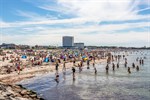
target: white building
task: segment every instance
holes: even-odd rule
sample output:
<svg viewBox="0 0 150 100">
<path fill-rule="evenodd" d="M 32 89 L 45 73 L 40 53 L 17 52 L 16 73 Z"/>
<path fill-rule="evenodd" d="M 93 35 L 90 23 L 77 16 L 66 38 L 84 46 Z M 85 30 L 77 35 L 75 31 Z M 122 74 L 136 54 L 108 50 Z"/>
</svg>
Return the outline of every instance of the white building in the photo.
<svg viewBox="0 0 150 100">
<path fill-rule="evenodd" d="M 74 37 L 70 36 L 63 36 L 63 47 L 73 47 L 74 45 Z"/>
<path fill-rule="evenodd" d="M 84 43 L 74 43 L 74 47 L 76 47 L 82 49 L 84 48 Z"/>
</svg>

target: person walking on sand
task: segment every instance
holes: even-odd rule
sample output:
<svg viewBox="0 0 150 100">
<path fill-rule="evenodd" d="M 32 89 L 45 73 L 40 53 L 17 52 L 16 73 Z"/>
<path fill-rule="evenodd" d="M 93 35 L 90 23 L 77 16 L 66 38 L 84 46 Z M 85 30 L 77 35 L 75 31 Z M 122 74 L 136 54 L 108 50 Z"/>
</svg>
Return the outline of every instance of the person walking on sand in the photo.
<svg viewBox="0 0 150 100">
<path fill-rule="evenodd" d="M 20 67 L 19 63 L 14 64 L 16 65 L 18 76 L 20 73 Z"/>
<path fill-rule="evenodd" d="M 66 71 L 66 62 L 64 60 L 63 66 L 63 70 Z"/>
</svg>

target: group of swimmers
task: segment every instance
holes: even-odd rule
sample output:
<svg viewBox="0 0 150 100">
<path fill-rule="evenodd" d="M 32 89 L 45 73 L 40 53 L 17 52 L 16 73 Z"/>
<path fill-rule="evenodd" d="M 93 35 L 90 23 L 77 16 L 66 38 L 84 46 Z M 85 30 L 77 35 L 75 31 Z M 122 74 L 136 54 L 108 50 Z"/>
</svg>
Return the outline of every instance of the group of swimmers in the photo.
<svg viewBox="0 0 150 100">
<path fill-rule="evenodd" d="M 136 66 L 134 62 L 132 64 L 132 68 L 137 68 L 136 69 L 138 72 L 139 70 L 139 66 L 140 65 L 144 65 L 144 59 L 146 59 L 146 57 L 142 58 L 141 56 L 140 60 L 138 56 L 136 59 L 137 63 L 139 60 L 139 64 L 138 66 L 138 63 Z M 124 67 L 126 68 L 128 63 L 127 58 L 126 59 L 125 55 L 123 55 L 123 59 L 125 60 Z M 118 62 L 116 66 L 118 67 L 116 68 L 119 68 L 119 64 L 120 58 L 122 56 L 117 55 L 119 56 L 114 56 L 116 57 L 116 61 L 117 61 L 117 57 L 119 57 L 118 60 Z M 106 67 L 105 70 L 106 68 L 106 73 L 108 73 L 109 69 L 109 63 L 107 63 Z M 114 62 L 112 62 L 112 70 L 115 71 L 115 66 Z M 128 67 L 127 71 L 130 75 L 131 72 L 131 68 L 129 67 Z M 112 54 L 112 59 L 113 59 L 113 55 Z M 115 60 L 111 60 L 113 61 Z"/>
<path fill-rule="evenodd" d="M 111 58 L 111 61 L 109 62 L 107 62 L 107 64 L 105 68 L 106 70 L 107 75 L 109 71 L 109 67 L 112 62 L 112 70 L 115 71 L 115 67 L 118 69 L 120 66 L 119 62 L 120 62 L 122 56 L 122 59 L 125 61 L 124 66 L 125 68 L 127 67 L 127 70 L 127 71 L 130 75 L 131 71 L 131 69 L 132 68 L 126 66 L 129 66 L 128 65 L 128 61 L 125 55 L 117 55 L 113 56 L 113 54 L 110 58 Z M 81 62 L 76 65 L 78 66 L 75 65 L 76 61 L 75 60 L 73 61 L 72 74 L 73 80 L 75 80 L 75 74 L 76 70 L 75 67 L 78 67 L 79 69 L 79 73 L 81 73 L 83 65 L 83 62 L 85 61 L 79 61 Z M 95 57 L 91 57 L 93 58 L 90 58 L 86 61 L 87 69 L 90 69 L 90 65 L 94 66 L 93 67 L 95 75 L 96 73 L 97 75 L 97 70 L 95 66 Z M 136 61 L 138 62 L 139 60 L 139 64 L 138 66 L 138 63 L 136 66 L 134 62 L 133 61 L 132 66 L 133 70 L 135 67 L 138 72 L 139 70 L 139 66 L 140 65 L 143 65 L 144 63 L 144 59 L 146 58 L 139 58 L 141 59 L 137 58 Z M 57 73 L 56 76 L 56 82 L 59 82 L 59 76 L 57 72 L 57 69 L 56 67 L 56 73 Z M 62 73 L 66 72 L 65 64 L 64 62 L 63 67 L 64 72 Z M 115 66 L 115 60 L 117 62 Z M 109 58 L 109 56 L 107 57 Z M 56 66 L 57 67 L 57 63 Z M 92 64 L 91 63 L 92 61 Z"/>
</svg>

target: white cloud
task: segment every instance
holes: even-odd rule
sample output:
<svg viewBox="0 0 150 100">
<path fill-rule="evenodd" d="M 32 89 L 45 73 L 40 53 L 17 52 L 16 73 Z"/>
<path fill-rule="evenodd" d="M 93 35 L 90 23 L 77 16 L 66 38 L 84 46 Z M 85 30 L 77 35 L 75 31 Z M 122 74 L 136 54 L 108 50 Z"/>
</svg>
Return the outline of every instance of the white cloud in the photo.
<svg viewBox="0 0 150 100">
<path fill-rule="evenodd" d="M 11 27 L 10 23 L 5 22 L 1 20 L 0 21 L 0 28 Z"/>
<path fill-rule="evenodd" d="M 122 16 L 124 16 L 128 14 L 129 15 L 135 15 L 134 11 L 136 10 L 136 6 L 138 5 L 139 1 L 129 0 L 81 0 L 83 1 L 79 0 L 70 0 L 72 1 L 64 0 L 58 0 L 58 3 L 62 5 L 63 7 L 67 7 L 68 8 L 69 6 L 68 12 L 72 12 L 76 13 L 79 17 L 97 18 L 102 20 L 103 19 L 110 18 L 115 19 L 119 19 L 121 18 L 122 20 Z"/>
<path fill-rule="evenodd" d="M 109 18 L 102 20 L 98 20 L 95 18 L 80 18 L 64 19 L 55 19 L 57 20 L 45 19 L 43 21 L 41 17 L 41 20 L 37 21 L 31 20 L 33 21 L 28 21 L 16 22 L 10 23 L 2 21 L 0 23 L 1 27 L 0 25 L 0 28 L 11 27 L 18 27 L 32 25 L 48 25 L 63 24 L 68 24 L 77 25 L 81 25 L 87 22 L 92 22 L 99 23 L 100 21 L 120 21 L 133 20 L 137 20 L 146 19 L 150 18 L 150 15 L 135 15 L 137 16 L 128 15 L 128 17 L 124 16 L 125 17 L 121 17 L 123 18 L 119 20 L 114 20 L 116 19 L 112 20 L 111 17 L 109 20 Z M 36 19 L 36 16 L 35 17 Z"/>
<path fill-rule="evenodd" d="M 49 20 L 53 20 L 57 19 L 57 17 L 49 15 L 49 14 L 44 15 L 40 15 L 34 12 L 25 11 L 17 10 L 16 13 L 17 16 L 21 16 L 27 18 L 28 18 L 28 20 L 32 21 L 36 21 Z"/>
<path fill-rule="evenodd" d="M 75 18 L 65 19 L 56 19 L 51 16 L 52 18 L 47 19 L 47 16 L 39 15 L 35 13 L 29 12 L 18 11 L 19 15 L 24 17 L 29 18 L 29 20 L 20 22 L 7 23 L 3 21 L 0 22 L 1 25 L 0 28 L 4 28 L 2 29 L 8 28 L 25 27 L 23 28 L 25 32 L 29 32 L 35 30 L 36 34 L 32 35 L 14 35 L 13 37 L 9 35 L 5 35 L 1 38 L 3 38 L 3 42 L 11 42 L 25 44 L 29 44 L 33 45 L 37 44 L 41 45 L 44 44 L 49 45 L 47 44 L 57 45 L 57 44 L 61 45 L 61 37 L 64 35 L 71 35 L 75 36 L 75 40 L 78 42 L 82 41 L 89 45 L 124 45 L 128 44 L 129 45 L 138 46 L 149 45 L 148 42 L 150 40 L 149 36 L 149 31 L 139 32 L 118 33 L 114 33 L 114 31 L 119 30 L 124 30 L 134 28 L 139 28 L 148 27 L 149 22 L 128 23 L 116 24 L 98 25 L 99 22 L 104 21 L 118 21 L 137 20 L 141 20 L 150 18 L 150 15 L 138 15 L 137 13 L 140 11 L 145 10 L 150 8 L 139 9 L 137 6 L 142 1 L 138 0 L 57 0 L 57 6 L 52 6 L 48 3 L 48 0 L 47 0 L 45 4 L 38 5 L 37 7 L 51 11 L 55 11 L 61 13 L 77 15 L 76 16 Z M 52 27 L 47 28 L 43 25 L 56 25 L 56 24 L 60 25 L 58 28 Z M 73 27 L 65 28 L 61 27 L 61 25 L 71 25 Z M 95 23 L 90 25 L 85 25 L 86 22 L 90 22 Z M 97 34 L 92 34 L 92 33 L 96 33 Z"/>
</svg>

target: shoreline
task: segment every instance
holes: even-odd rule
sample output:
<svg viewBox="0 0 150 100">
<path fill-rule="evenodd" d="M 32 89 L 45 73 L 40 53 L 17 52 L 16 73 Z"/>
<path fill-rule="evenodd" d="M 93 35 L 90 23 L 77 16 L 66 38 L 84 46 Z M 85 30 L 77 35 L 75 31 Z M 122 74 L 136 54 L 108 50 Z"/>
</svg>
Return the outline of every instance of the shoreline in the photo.
<svg viewBox="0 0 150 100">
<path fill-rule="evenodd" d="M 41 65 L 43 66 L 37 66 L 30 68 L 26 68 L 21 71 L 20 74 L 18 74 L 15 72 L 14 72 L 10 74 L 8 74 L 0 75 L 0 81 L 6 83 L 10 83 L 15 84 L 17 82 L 27 79 L 35 77 L 38 75 L 41 75 L 45 73 L 50 73 L 55 71 L 55 65 L 49 65 L 45 66 Z M 66 69 L 71 69 L 73 66 L 73 62 L 70 62 L 66 63 Z M 97 63 L 104 62 L 107 60 L 105 59 L 101 59 L 99 60 L 95 60 L 95 64 Z M 62 72 L 63 65 L 62 62 L 59 66 L 59 72 Z M 78 65 L 76 64 L 80 62 L 78 61 L 77 61 L 75 65 Z M 85 62 L 82 64 L 85 65 Z"/>
</svg>

